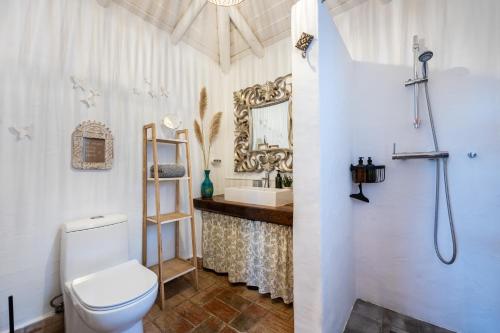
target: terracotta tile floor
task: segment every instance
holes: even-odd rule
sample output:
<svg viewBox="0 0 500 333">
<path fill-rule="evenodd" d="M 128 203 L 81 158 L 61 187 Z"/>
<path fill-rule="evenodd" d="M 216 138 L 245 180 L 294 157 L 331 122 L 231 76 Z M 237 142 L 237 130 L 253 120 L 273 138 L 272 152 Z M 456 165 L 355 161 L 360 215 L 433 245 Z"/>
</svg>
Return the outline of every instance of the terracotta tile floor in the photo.
<svg viewBox="0 0 500 333">
<path fill-rule="evenodd" d="M 162 312 L 158 305 L 154 305 L 144 320 L 144 333 L 183 333 L 187 332 L 198 333 L 210 333 L 215 332 L 228 333 L 232 332 L 277 333 L 293 332 L 293 306 L 284 304 L 281 299 L 272 300 L 268 294 L 260 294 L 257 290 L 251 289 L 242 284 L 232 284 L 228 282 L 227 275 L 219 274 L 206 270 L 199 270 L 199 291 L 195 290 L 192 286 L 189 275 L 174 280 L 166 284 L 166 306 Z"/>
</svg>

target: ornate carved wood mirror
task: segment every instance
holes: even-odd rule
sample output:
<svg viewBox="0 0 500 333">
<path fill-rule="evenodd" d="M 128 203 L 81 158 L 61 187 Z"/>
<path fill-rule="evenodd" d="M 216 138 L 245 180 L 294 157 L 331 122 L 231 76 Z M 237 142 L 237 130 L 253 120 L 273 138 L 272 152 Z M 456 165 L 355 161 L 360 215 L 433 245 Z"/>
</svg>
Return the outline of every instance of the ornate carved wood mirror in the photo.
<svg viewBox="0 0 500 333">
<path fill-rule="evenodd" d="M 262 85 L 256 85 L 234 92 L 235 118 L 235 142 L 234 171 L 239 172 L 256 172 L 278 170 L 284 172 L 293 172 L 292 106 L 292 76 L 289 74 L 278 78 L 274 82 L 270 81 Z"/>
</svg>

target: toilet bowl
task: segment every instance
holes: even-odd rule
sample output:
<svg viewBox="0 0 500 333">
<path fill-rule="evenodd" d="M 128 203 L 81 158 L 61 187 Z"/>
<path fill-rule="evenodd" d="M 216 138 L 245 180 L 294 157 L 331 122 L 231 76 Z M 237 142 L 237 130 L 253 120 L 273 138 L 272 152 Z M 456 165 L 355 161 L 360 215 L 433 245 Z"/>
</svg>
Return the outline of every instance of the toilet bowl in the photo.
<svg viewBox="0 0 500 333">
<path fill-rule="evenodd" d="M 61 277 L 65 310 L 65 322 L 66 332 L 73 333 L 94 333 L 99 332 L 122 333 L 143 333 L 142 320 L 154 303 L 158 290 L 158 282 L 156 274 L 143 266 L 136 260 L 128 260 L 128 231 L 126 215 L 99 216 L 98 219 L 87 219 L 65 224 L 63 228 L 61 250 Z"/>
<path fill-rule="evenodd" d="M 137 261 L 133 260 L 123 264 L 80 278 L 67 283 L 65 289 L 72 307 L 83 323 L 94 332 L 142 332 L 142 319 L 150 309 L 156 299 L 158 287 L 157 279 L 155 274 L 142 266 Z M 70 332 L 80 333 L 74 329 Z M 81 322 L 74 326 L 81 326 Z M 90 331 L 82 330 L 86 333 Z"/>
</svg>

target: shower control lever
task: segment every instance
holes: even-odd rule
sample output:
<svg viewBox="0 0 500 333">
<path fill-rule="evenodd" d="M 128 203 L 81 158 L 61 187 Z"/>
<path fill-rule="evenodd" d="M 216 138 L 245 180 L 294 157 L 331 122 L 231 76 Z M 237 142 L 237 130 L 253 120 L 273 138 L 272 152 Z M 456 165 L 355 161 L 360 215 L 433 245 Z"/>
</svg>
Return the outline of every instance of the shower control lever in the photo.
<svg viewBox="0 0 500 333">
<path fill-rule="evenodd" d="M 428 82 L 428 78 L 418 78 L 414 79 L 408 79 L 404 84 L 406 87 L 414 85 L 423 83 Z"/>
<path fill-rule="evenodd" d="M 395 160 L 419 159 L 439 159 L 448 158 L 449 156 L 449 152 L 447 151 L 442 151 L 420 152 L 402 152 L 396 153 L 396 145 L 394 142 L 393 146 L 393 150 L 392 159 Z"/>
</svg>

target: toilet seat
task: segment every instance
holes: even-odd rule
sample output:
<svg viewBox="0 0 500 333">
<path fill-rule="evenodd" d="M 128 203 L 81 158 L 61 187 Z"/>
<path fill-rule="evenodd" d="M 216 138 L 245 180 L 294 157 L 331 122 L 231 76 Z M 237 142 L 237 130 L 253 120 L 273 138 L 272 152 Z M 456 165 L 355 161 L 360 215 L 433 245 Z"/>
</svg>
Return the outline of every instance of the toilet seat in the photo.
<svg viewBox="0 0 500 333">
<path fill-rule="evenodd" d="M 135 259 L 122 264 L 76 279 L 71 282 L 71 289 L 79 304 L 85 308 L 92 311 L 109 311 L 118 309 L 139 301 L 143 298 L 148 296 L 152 292 L 156 292 L 157 286 L 157 277 L 155 273 L 141 265 Z"/>
</svg>

